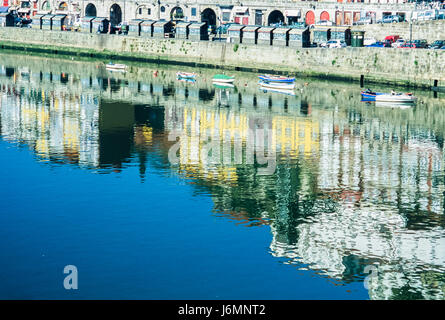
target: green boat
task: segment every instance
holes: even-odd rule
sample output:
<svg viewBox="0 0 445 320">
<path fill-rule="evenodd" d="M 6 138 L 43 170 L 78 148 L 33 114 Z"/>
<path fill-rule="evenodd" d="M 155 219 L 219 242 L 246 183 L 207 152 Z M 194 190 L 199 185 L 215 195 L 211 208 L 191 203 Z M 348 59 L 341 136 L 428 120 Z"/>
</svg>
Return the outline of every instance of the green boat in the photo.
<svg viewBox="0 0 445 320">
<path fill-rule="evenodd" d="M 235 77 L 233 76 L 229 76 L 222 74 L 216 74 L 213 78 L 213 82 L 226 83 L 233 83 L 235 79 Z"/>
</svg>

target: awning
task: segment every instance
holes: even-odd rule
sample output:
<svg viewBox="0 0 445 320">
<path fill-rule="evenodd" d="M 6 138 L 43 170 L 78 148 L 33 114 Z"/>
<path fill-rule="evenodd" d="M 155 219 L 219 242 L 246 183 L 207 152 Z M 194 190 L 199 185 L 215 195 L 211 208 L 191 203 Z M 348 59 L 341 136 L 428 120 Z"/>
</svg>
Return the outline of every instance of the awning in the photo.
<svg viewBox="0 0 445 320">
<path fill-rule="evenodd" d="M 30 12 L 30 8 L 20 8 L 18 11 L 18 13 L 22 13 L 26 14 Z"/>
<path fill-rule="evenodd" d="M 0 13 L 7 13 L 8 12 L 10 7 L 6 6 L 2 6 L 1 8 L 0 6 Z"/>
<path fill-rule="evenodd" d="M 293 9 L 295 10 L 285 10 L 285 11 L 284 15 L 288 17 L 301 17 L 301 10 L 297 10 Z"/>
<path fill-rule="evenodd" d="M 244 14 L 248 11 L 248 7 L 245 7 L 235 6 L 232 11 L 233 11 L 234 14 Z"/>
</svg>

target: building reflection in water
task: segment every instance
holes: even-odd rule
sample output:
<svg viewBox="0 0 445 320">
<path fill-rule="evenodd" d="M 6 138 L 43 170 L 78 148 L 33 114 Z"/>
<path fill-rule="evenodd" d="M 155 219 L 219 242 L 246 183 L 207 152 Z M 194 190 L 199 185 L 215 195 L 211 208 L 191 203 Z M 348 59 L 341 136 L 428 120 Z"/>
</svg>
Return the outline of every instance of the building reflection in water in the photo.
<svg viewBox="0 0 445 320">
<path fill-rule="evenodd" d="M 147 167 L 153 167 L 161 173 L 174 172 L 196 186 L 196 192 L 212 196 L 215 214 L 226 217 L 246 226 L 269 225 L 272 233 L 270 254 L 301 270 L 309 269 L 340 282 L 364 281 L 366 265 L 376 265 L 378 273 L 368 288 L 371 299 L 419 298 L 445 299 L 444 165 L 443 134 L 428 125 L 411 124 L 405 117 L 419 118 L 423 110 L 380 110 L 370 113 L 370 107 L 352 103 L 347 97 L 351 92 L 332 91 L 330 87 L 309 89 L 300 96 L 282 96 L 249 89 L 221 89 L 184 83 L 174 83 L 174 72 L 165 72 L 164 77 L 149 82 L 111 77 L 107 74 L 87 75 L 28 70 L 22 67 L 2 67 L 0 78 L 1 91 L 0 122 L 2 139 L 11 143 L 29 146 L 42 161 L 71 164 L 106 172 L 122 172 L 127 166 L 138 163 L 141 179 L 145 179 Z M 238 146 L 246 153 L 248 131 L 259 126 L 269 129 L 272 134 L 270 149 L 278 158 L 274 175 L 258 175 L 258 165 L 235 161 Z M 217 142 L 221 149 L 222 164 L 214 164 L 202 155 L 202 149 L 210 141 Z M 179 132 L 180 149 L 178 166 L 168 163 L 168 152 L 175 142 L 168 139 L 168 134 L 173 131 Z"/>
</svg>

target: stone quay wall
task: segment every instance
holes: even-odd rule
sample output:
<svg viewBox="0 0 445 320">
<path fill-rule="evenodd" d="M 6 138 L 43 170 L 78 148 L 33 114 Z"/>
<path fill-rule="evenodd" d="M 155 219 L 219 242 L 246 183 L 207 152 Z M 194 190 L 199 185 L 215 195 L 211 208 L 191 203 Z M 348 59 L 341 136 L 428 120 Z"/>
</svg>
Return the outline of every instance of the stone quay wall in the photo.
<svg viewBox="0 0 445 320">
<path fill-rule="evenodd" d="M 357 81 L 363 77 L 365 82 L 376 82 L 380 83 L 424 87 L 432 87 L 437 79 L 439 85 L 445 85 L 445 50 L 409 49 L 375 48 L 351 48 L 333 49 L 311 48 L 296 49 L 287 47 L 234 44 L 222 42 L 200 41 L 195 42 L 175 39 L 158 39 L 101 34 L 93 34 L 70 32 L 12 28 L 0 28 L 0 48 L 32 52 L 37 51 L 47 53 L 74 56 L 86 56 L 110 59 L 135 60 L 151 62 L 189 65 L 261 72 L 276 72 L 293 75 Z"/>
</svg>

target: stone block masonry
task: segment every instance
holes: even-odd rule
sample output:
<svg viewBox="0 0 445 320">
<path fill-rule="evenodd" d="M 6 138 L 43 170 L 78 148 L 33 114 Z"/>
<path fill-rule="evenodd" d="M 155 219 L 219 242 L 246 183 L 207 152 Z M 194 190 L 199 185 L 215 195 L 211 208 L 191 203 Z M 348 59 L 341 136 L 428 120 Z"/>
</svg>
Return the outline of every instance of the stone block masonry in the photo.
<svg viewBox="0 0 445 320">
<path fill-rule="evenodd" d="M 365 37 L 373 37 L 378 40 L 383 40 L 386 36 L 393 35 L 398 35 L 402 38 L 409 41 L 411 36 L 412 40 L 421 39 L 425 39 L 429 44 L 437 40 L 445 40 L 445 20 L 434 20 L 432 21 L 422 21 L 414 22 L 411 27 L 408 22 L 393 23 L 377 24 L 373 24 L 361 26 L 354 26 L 354 29 L 365 31 Z"/>
<path fill-rule="evenodd" d="M 0 47 L 4 49 L 12 49 L 64 54 L 119 59 L 135 59 L 163 63 L 173 63 L 261 72 L 270 71 L 296 75 L 358 81 L 363 74 L 365 82 L 373 82 L 424 87 L 431 87 L 437 79 L 440 86 L 445 84 L 445 50 L 370 48 L 345 48 L 341 49 L 297 48 L 223 43 L 206 41 L 191 41 L 175 39 L 158 39 L 101 34 L 91 34 L 71 32 L 10 28 L 0 28 Z"/>
</svg>

